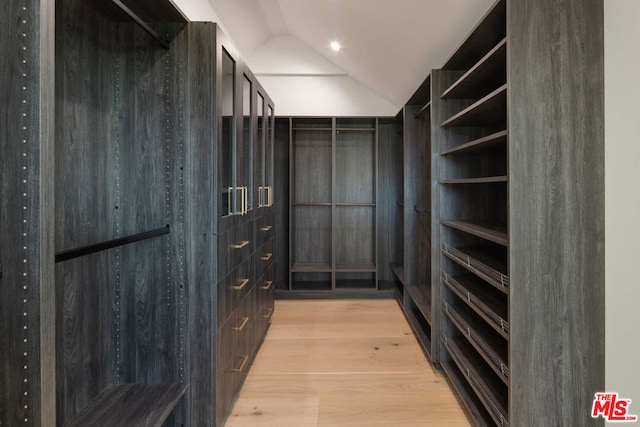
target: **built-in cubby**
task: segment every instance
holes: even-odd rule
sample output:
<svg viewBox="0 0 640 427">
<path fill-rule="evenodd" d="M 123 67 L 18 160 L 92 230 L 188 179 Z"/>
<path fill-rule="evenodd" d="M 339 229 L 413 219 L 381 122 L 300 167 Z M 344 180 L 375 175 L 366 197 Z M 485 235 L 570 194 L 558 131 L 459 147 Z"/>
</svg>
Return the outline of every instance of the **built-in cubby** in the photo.
<svg viewBox="0 0 640 427">
<path fill-rule="evenodd" d="M 377 199 L 377 173 L 378 167 L 377 118 L 291 118 L 289 123 L 290 135 L 290 277 L 289 290 L 321 290 L 325 291 L 351 289 L 377 290 Z"/>
</svg>

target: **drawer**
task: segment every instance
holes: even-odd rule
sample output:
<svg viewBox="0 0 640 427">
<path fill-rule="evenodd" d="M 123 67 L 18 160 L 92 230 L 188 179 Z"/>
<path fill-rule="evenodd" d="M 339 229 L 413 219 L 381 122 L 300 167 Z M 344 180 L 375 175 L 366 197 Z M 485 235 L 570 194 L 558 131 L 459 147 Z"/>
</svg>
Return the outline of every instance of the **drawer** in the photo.
<svg viewBox="0 0 640 427">
<path fill-rule="evenodd" d="M 229 319 L 222 327 L 218 335 L 217 379 L 216 385 L 217 391 L 217 408 L 227 413 L 241 384 L 249 369 L 252 356 L 250 352 L 250 338 L 255 335 L 254 329 L 254 319 L 248 315 L 246 307 L 241 307 L 235 311 Z"/>
<path fill-rule="evenodd" d="M 217 321 L 219 326 L 227 321 L 234 311 L 239 307 L 241 303 L 251 291 L 255 284 L 253 281 L 253 267 L 250 260 L 245 260 L 228 275 L 218 282 L 217 291 Z"/>
<path fill-rule="evenodd" d="M 253 225 L 249 223 L 230 230 L 218 236 L 218 252 L 217 256 L 218 266 L 218 280 L 222 279 L 232 270 L 246 259 L 250 257 L 255 247 L 255 243 L 253 240 Z"/>
<path fill-rule="evenodd" d="M 260 277 L 264 274 L 268 267 L 274 264 L 275 259 L 274 246 L 274 239 L 271 239 L 257 250 L 254 255 L 255 259 L 256 277 Z"/>
<path fill-rule="evenodd" d="M 275 283 L 274 279 L 275 265 L 271 265 L 264 274 L 257 282 L 256 290 L 258 303 L 257 304 L 256 320 L 257 324 L 257 339 L 260 340 L 264 334 L 273 314 L 274 306 L 274 299 Z"/>
<path fill-rule="evenodd" d="M 268 214 L 263 215 L 255 220 L 255 231 L 256 241 L 258 245 L 264 244 L 272 238 L 275 234 L 275 226 L 274 221 L 275 217 L 272 212 Z"/>
</svg>

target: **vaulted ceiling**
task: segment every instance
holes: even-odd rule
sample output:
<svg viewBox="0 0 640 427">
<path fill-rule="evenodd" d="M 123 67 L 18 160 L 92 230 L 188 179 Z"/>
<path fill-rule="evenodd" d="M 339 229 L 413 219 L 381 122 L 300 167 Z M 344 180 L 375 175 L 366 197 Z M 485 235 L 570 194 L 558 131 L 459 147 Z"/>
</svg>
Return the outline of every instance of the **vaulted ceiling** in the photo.
<svg viewBox="0 0 640 427">
<path fill-rule="evenodd" d="M 333 82 L 339 90 L 352 91 L 370 104 L 376 104 L 378 109 L 397 112 L 424 80 L 432 68 L 439 68 L 495 0 L 208 0 L 223 26 L 267 90 L 270 84 L 281 97 L 287 96 L 283 87 L 300 89 L 309 83 Z M 339 52 L 332 51 L 329 44 L 335 40 L 341 43 L 343 49 Z M 308 96 L 318 93 L 306 88 Z M 285 77 L 290 84 L 282 84 Z"/>
</svg>

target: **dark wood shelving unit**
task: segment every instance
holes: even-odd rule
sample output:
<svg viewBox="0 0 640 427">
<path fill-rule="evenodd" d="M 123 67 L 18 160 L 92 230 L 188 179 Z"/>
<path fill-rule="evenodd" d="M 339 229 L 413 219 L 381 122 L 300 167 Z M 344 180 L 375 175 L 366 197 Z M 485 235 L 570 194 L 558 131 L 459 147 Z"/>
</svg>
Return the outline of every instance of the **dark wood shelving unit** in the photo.
<svg viewBox="0 0 640 427">
<path fill-rule="evenodd" d="M 440 352 L 436 336 L 439 327 L 437 318 L 432 315 L 434 311 L 433 305 L 439 298 L 433 294 L 438 289 L 432 285 L 431 274 L 431 246 L 433 241 L 431 212 L 432 206 L 431 165 L 432 82 L 431 76 L 427 77 L 407 102 L 402 111 L 403 131 L 402 158 L 403 156 L 402 199 L 397 202 L 402 218 L 402 265 L 397 265 L 393 268 L 400 281 L 401 291 L 401 306 L 425 353 L 434 363 L 438 362 Z"/>
<path fill-rule="evenodd" d="M 378 123 L 376 118 L 289 118 L 290 134 L 290 260 L 289 291 L 340 291 L 377 290 L 377 190 L 377 156 Z"/>
<path fill-rule="evenodd" d="M 545 8 L 523 0 L 497 0 L 441 68 L 431 71 L 431 125 L 433 206 L 431 211 L 433 239 L 431 266 L 437 309 L 432 315 L 439 322 L 440 362 L 477 425 L 529 425 L 534 418 L 538 424 L 601 425 L 588 416 L 592 392 L 604 386 L 602 349 L 603 293 L 603 185 L 602 58 L 603 17 L 601 0 L 587 6 L 575 0 L 575 8 Z M 545 405 L 541 390 L 552 388 L 563 398 Z M 560 22 L 579 23 L 574 31 L 564 27 Z M 550 51 L 550 45 L 563 47 Z"/>
</svg>

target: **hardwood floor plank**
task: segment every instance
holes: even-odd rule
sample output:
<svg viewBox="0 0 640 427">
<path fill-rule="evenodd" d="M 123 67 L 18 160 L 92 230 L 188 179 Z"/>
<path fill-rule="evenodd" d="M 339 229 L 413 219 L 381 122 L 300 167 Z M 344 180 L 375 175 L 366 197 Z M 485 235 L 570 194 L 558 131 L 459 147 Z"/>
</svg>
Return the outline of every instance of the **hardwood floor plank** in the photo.
<svg viewBox="0 0 640 427">
<path fill-rule="evenodd" d="M 443 373 L 435 369 L 423 354 L 397 303 L 392 300 L 277 301 L 270 329 L 250 371 L 227 423 L 226 427 L 259 426 L 390 426 L 470 426 L 469 421 L 452 391 Z"/>
</svg>

